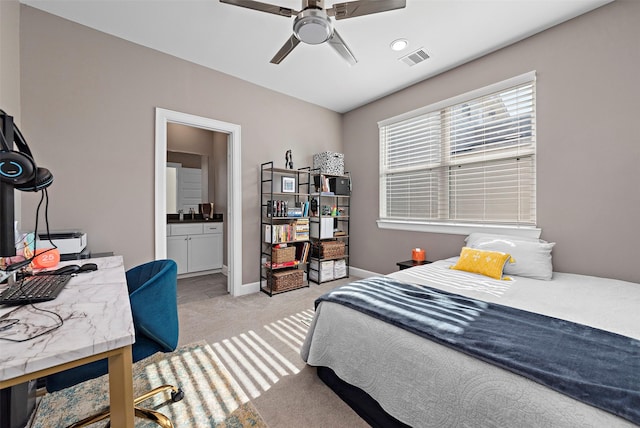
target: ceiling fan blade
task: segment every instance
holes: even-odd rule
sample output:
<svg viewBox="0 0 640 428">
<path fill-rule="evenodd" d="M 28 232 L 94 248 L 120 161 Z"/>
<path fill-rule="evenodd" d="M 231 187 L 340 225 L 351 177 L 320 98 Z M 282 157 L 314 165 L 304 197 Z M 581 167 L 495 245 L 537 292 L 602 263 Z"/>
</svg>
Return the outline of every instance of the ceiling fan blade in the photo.
<svg viewBox="0 0 640 428">
<path fill-rule="evenodd" d="M 285 43 L 272 59 L 270 62 L 274 64 L 279 64 L 301 41 L 293 34 Z"/>
<path fill-rule="evenodd" d="M 357 62 L 355 57 L 344 41 L 340 36 L 336 30 L 334 29 L 332 37 L 327 41 L 336 52 L 347 61 L 350 65 L 354 66 Z"/>
<path fill-rule="evenodd" d="M 299 12 L 292 9 L 270 4 L 260 2 L 251 0 L 218 0 L 222 3 L 224 3 L 237 6 L 255 10 L 274 14 L 282 16 L 289 17 L 297 15 Z"/>
<path fill-rule="evenodd" d="M 406 7 L 406 0 L 358 0 L 347 2 L 334 4 L 333 7 L 326 11 L 329 16 L 334 16 L 336 20 L 337 20 L 355 17 L 398 9 Z"/>
</svg>

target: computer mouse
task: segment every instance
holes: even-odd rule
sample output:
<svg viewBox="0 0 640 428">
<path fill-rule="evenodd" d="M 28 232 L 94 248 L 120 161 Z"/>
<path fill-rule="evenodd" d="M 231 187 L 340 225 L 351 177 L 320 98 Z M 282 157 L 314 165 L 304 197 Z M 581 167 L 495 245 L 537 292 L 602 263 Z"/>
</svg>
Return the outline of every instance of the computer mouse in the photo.
<svg viewBox="0 0 640 428">
<path fill-rule="evenodd" d="M 76 265 L 68 265 L 57 269 L 49 274 L 56 275 L 67 275 L 75 273 L 79 271 L 80 270 L 80 266 Z"/>
<path fill-rule="evenodd" d="M 86 272 L 95 271 L 99 268 L 98 267 L 96 263 L 85 263 L 80 267 L 79 272 Z"/>
</svg>

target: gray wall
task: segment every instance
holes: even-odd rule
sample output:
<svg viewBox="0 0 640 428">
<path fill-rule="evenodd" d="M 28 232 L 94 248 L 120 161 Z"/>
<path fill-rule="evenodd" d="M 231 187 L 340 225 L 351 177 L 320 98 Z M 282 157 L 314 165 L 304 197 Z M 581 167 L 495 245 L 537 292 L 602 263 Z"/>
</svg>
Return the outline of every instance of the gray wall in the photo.
<svg viewBox="0 0 640 428">
<path fill-rule="evenodd" d="M 432 260 L 458 254 L 463 236 L 378 230 L 375 222 L 378 212 L 378 148 L 377 121 L 531 70 L 538 70 L 538 222 L 544 238 L 558 243 L 553 254 L 556 270 L 613 277 L 640 282 L 640 272 L 635 265 L 640 219 L 640 129 L 637 125 L 639 90 L 636 75 L 640 62 L 636 24 L 640 15 L 640 1 L 620 0 L 518 43 L 339 117 L 341 115 L 121 40 L 21 5 L 21 100 L 21 124 L 38 162 L 52 170 L 57 180 L 51 188 L 50 218 L 54 228 L 81 228 L 87 231 L 93 251 L 111 250 L 124 255 L 128 266 L 153 258 L 154 107 L 161 107 L 242 125 L 244 271 L 243 283 L 258 280 L 252 260 L 258 258 L 257 164 L 266 160 L 282 161 L 286 149 L 293 148 L 296 166 L 310 163 L 311 154 L 325 150 L 344 151 L 347 169 L 352 171 L 354 182 L 351 265 L 380 273 L 396 270 L 395 261 L 409 258 L 412 246 L 423 246 Z M 24 194 L 22 221 L 32 226 L 36 196 Z M 2 30 L 8 24 L 2 12 Z M 1 76 L 0 84 L 7 85 L 7 77 Z M 3 31 L 2 54 L 6 50 Z"/>
<path fill-rule="evenodd" d="M 542 238 L 557 243 L 554 252 L 554 270 L 617 278 L 640 282 L 640 270 L 637 265 L 638 245 L 640 238 L 640 133 L 638 117 L 640 50 L 640 2 L 620 0 L 511 46 L 345 114 L 343 130 L 345 161 L 354 181 L 351 237 L 351 262 L 353 266 L 385 274 L 396 269 L 395 261 L 409 259 L 412 247 L 426 247 L 428 260 L 458 255 L 464 236 L 382 230 L 377 228 L 378 204 L 378 136 L 377 121 L 533 70 L 537 71 L 538 226 L 542 228 Z"/>
<path fill-rule="evenodd" d="M 232 77 L 108 35 L 26 6 L 21 5 L 20 25 L 22 129 L 32 148 L 37 162 L 50 169 L 56 178 L 49 191 L 50 201 L 49 214 L 51 226 L 56 229 L 79 228 L 88 233 L 89 245 L 93 251 L 113 251 L 124 256 L 125 264 L 130 267 L 154 258 L 154 134 L 155 106 L 242 125 L 242 182 L 243 284 L 258 281 L 259 239 L 258 178 L 259 164 L 273 159 L 283 168 L 285 151 L 292 148 L 297 167 L 310 163 L 313 152 L 341 149 L 341 116 L 334 112 L 260 87 Z M 22 221 L 26 227 L 32 227 L 38 195 L 24 195 Z"/>
<path fill-rule="evenodd" d="M 20 62 L 19 39 L 19 23 L 20 5 L 18 0 L 6 0 L 0 1 L 0 53 L 2 53 L 0 60 L 0 108 L 13 117 L 16 123 L 20 124 L 20 110 L 21 106 L 20 95 Z"/>
</svg>

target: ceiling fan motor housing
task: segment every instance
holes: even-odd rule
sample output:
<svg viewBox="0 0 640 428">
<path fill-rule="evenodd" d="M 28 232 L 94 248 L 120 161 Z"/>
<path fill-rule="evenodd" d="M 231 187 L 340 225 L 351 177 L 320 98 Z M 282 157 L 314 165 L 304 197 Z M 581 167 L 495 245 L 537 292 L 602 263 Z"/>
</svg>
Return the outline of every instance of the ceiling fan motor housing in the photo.
<svg viewBox="0 0 640 428">
<path fill-rule="evenodd" d="M 295 19 L 293 27 L 294 33 L 299 40 L 308 44 L 321 44 L 328 40 L 333 35 L 333 26 L 331 21 L 324 10 L 310 8 L 302 11 Z"/>
</svg>

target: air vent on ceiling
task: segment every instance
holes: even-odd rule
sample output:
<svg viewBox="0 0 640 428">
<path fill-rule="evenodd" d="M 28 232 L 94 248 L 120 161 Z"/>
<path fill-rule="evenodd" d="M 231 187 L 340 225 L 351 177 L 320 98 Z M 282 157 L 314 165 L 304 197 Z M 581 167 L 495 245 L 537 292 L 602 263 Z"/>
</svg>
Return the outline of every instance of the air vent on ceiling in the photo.
<svg viewBox="0 0 640 428">
<path fill-rule="evenodd" d="M 423 48 L 419 48 L 419 49 L 404 56 L 398 59 L 411 66 L 415 65 L 429 58 L 429 56 Z"/>
</svg>

